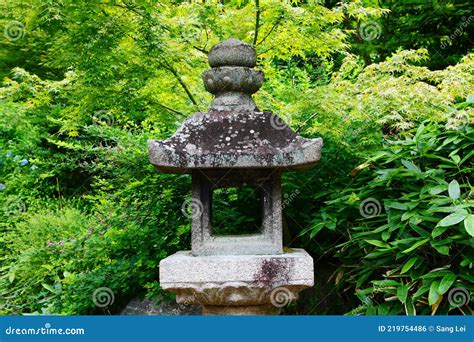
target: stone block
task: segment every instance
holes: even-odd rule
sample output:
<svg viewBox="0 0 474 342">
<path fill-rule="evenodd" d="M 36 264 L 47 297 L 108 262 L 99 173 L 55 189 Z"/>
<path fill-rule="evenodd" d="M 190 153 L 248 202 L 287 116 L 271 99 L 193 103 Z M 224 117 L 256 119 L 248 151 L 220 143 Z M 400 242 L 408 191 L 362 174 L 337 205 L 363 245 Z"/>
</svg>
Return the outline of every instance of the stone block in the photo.
<svg viewBox="0 0 474 342">
<path fill-rule="evenodd" d="M 304 289 L 313 286 L 314 282 L 313 260 L 303 249 L 292 249 L 283 254 L 275 255 L 244 255 L 222 256 L 193 256 L 190 251 L 181 251 L 162 260 L 160 264 L 160 284 L 163 289 L 175 293 L 177 302 L 185 304 L 198 304 L 203 306 L 205 311 L 210 313 L 235 314 L 241 309 L 243 314 L 259 311 L 269 313 L 268 309 L 272 306 L 277 309 L 287 305 L 297 298 L 299 292 Z M 241 307 L 229 311 L 228 307 Z M 245 310 L 256 306 L 259 308 Z"/>
</svg>

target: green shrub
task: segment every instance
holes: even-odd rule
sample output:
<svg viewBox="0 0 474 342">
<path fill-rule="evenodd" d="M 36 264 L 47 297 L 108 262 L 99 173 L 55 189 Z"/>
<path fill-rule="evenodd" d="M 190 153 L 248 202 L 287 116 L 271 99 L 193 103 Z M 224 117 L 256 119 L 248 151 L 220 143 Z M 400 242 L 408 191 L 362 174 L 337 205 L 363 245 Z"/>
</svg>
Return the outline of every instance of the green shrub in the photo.
<svg viewBox="0 0 474 342">
<path fill-rule="evenodd" d="M 41 210 L 16 223 L 11 230 L 4 235 L 3 240 L 7 254 L 3 255 L 1 260 L 4 265 L 0 271 L 0 287 L 3 311 L 9 313 L 32 312 L 42 312 L 43 304 L 52 301 L 57 293 L 59 281 L 63 276 L 65 263 L 62 256 L 68 245 L 73 243 L 87 228 L 89 219 L 76 209 L 67 207 L 59 210 Z"/>
<path fill-rule="evenodd" d="M 158 174 L 151 168 L 142 170 L 142 177 L 129 183 L 98 207 L 94 215 L 95 219 L 88 233 L 67 249 L 64 254 L 66 277 L 60 281 L 62 289 L 59 300 L 54 303 L 54 312 L 72 314 L 112 313 L 126 305 L 129 300 L 136 296 L 146 296 L 147 292 L 159 278 L 158 273 L 160 260 L 168 255 L 181 249 L 187 249 L 190 243 L 190 221 L 181 213 L 181 207 L 190 187 L 189 176 L 182 176 L 178 182 L 175 176 Z M 103 309 L 95 305 L 92 299 L 93 293 L 100 287 L 107 287 L 114 293 L 115 303 Z M 149 296 L 155 296 L 161 292 L 152 291 Z"/>
<path fill-rule="evenodd" d="M 445 314 L 452 312 L 469 313 L 469 307 L 458 307 L 447 299 L 452 288 L 461 287 L 473 291 L 472 267 L 474 260 L 473 246 L 474 226 L 473 176 L 474 128 L 464 120 L 454 125 L 451 121 L 448 129 L 443 124 L 425 123 L 397 140 L 388 140 L 380 150 L 353 171 L 357 174 L 348 186 L 340 193 L 335 193 L 313 220 L 311 227 L 305 231 L 312 238 L 318 239 L 320 232 L 328 230 L 334 233 L 334 241 L 339 241 L 335 255 L 340 264 L 335 280 L 341 289 L 350 286 L 362 303 L 350 314 Z"/>
<path fill-rule="evenodd" d="M 75 209 L 27 211 L 20 216 L 4 239 L 9 254 L 1 258 L 3 266 L 0 270 L 0 286 L 2 297 L 2 314 L 30 313 L 67 314 L 112 313 L 122 307 L 134 296 L 143 296 L 158 278 L 158 263 L 164 257 L 180 249 L 185 249 L 189 242 L 190 223 L 181 212 L 181 206 L 190 186 L 189 177 L 185 176 L 182 182 L 176 183 L 176 177 L 158 174 L 150 167 L 145 166 L 140 179 L 130 182 L 112 196 L 103 199 L 95 207 L 94 214 L 84 214 Z M 96 290 L 104 287 L 110 289 L 115 295 L 115 302 L 103 309 L 94 304 L 93 295 Z M 153 291 L 154 297 L 161 292 Z M 156 193 L 156 197 L 149 194 Z"/>
</svg>

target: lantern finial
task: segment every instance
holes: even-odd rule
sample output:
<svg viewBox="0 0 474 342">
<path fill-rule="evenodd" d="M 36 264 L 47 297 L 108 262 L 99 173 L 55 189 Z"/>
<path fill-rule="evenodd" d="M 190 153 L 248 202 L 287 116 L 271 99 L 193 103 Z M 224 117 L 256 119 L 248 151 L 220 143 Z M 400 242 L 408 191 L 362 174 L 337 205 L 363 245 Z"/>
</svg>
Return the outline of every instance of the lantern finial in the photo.
<svg viewBox="0 0 474 342">
<path fill-rule="evenodd" d="M 215 45 L 210 51 L 208 57 L 209 64 L 211 67 L 232 66 L 239 66 L 252 68 L 256 66 L 256 51 L 251 45 L 234 38 L 230 38 Z"/>
<path fill-rule="evenodd" d="M 264 79 L 264 75 L 262 71 L 253 69 L 256 64 L 256 54 L 255 50 L 252 46 L 234 38 L 230 38 L 214 46 L 209 53 L 208 59 L 211 69 L 204 72 L 202 76 L 206 90 L 216 96 L 211 105 L 211 110 L 224 111 L 233 111 L 238 110 L 259 111 L 251 97 L 251 95 L 259 90 L 263 83 Z"/>
</svg>

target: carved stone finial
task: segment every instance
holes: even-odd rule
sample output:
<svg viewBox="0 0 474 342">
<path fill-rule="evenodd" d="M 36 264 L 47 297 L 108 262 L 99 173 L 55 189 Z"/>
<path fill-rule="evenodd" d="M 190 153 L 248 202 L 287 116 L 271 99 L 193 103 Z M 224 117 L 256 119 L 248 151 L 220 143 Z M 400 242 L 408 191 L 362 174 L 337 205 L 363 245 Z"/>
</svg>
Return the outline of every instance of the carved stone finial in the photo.
<svg viewBox="0 0 474 342">
<path fill-rule="evenodd" d="M 211 105 L 211 110 L 225 111 L 240 110 L 256 111 L 258 109 L 251 97 L 263 84 L 264 78 L 263 72 L 253 69 L 256 64 L 256 54 L 255 50 L 252 46 L 234 38 L 231 38 L 214 46 L 209 53 L 208 59 L 211 69 L 204 72 L 202 76 L 206 90 L 216 96 Z"/>
<path fill-rule="evenodd" d="M 217 44 L 210 50 L 208 57 L 209 64 L 211 67 L 232 66 L 239 66 L 252 68 L 256 66 L 256 51 L 252 46 L 234 38 L 229 39 Z"/>
</svg>

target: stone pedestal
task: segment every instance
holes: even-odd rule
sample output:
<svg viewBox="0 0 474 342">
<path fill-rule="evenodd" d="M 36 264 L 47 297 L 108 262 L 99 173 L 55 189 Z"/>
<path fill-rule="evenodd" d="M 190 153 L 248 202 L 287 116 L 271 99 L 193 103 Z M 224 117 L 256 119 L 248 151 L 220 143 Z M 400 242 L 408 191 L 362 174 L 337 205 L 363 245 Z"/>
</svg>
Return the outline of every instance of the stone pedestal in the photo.
<svg viewBox="0 0 474 342">
<path fill-rule="evenodd" d="M 272 255 L 233 255 L 193 256 L 190 251 L 181 251 L 165 259 L 160 262 L 160 284 L 163 289 L 175 293 L 177 303 L 202 305 L 204 315 L 277 315 L 280 309 L 296 299 L 300 291 L 313 285 L 314 281 L 313 264 L 312 258 L 303 249 L 291 249 L 282 254 Z"/>
</svg>

